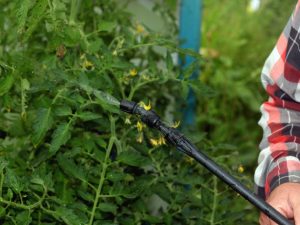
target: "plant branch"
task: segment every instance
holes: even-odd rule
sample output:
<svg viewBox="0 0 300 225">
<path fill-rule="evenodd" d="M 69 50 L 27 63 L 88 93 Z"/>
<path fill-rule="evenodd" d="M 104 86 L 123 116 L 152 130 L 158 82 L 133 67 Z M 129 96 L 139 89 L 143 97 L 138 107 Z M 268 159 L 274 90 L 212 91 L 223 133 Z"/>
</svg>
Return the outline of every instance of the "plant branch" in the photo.
<svg viewBox="0 0 300 225">
<path fill-rule="evenodd" d="M 91 213 L 90 219 L 89 221 L 89 225 L 92 225 L 95 215 L 96 210 L 102 190 L 103 186 L 105 180 L 106 172 L 108 165 L 109 157 L 111 153 L 112 148 L 116 139 L 115 128 L 115 120 L 111 115 L 110 119 L 111 125 L 111 138 L 110 138 L 104 161 L 102 165 L 102 169 L 99 181 L 99 184 L 96 193 L 93 206 Z"/>
<path fill-rule="evenodd" d="M 26 210 L 30 210 L 37 207 L 41 205 L 45 198 L 47 193 L 47 189 L 44 185 L 43 187 L 44 191 L 42 197 L 40 197 L 36 196 L 40 199 L 38 201 L 32 204 L 28 205 L 17 203 L 6 200 L 2 198 L 0 198 L 0 203 L 3 203 L 12 207 L 21 208 Z"/>
<path fill-rule="evenodd" d="M 81 0 L 72 0 L 71 3 L 71 7 L 69 20 L 72 25 L 73 22 L 74 24 L 78 13 L 78 11 L 80 6 Z"/>
<path fill-rule="evenodd" d="M 217 179 L 214 175 L 213 180 L 213 195 L 212 210 L 210 218 L 210 225 L 215 225 L 215 215 L 217 208 L 216 210 L 217 206 L 217 197 L 218 195 L 217 190 L 218 192 L 217 187 Z"/>
<path fill-rule="evenodd" d="M 2 198 L 2 191 L 3 187 L 4 177 L 3 171 L 1 171 L 0 176 L 0 198 Z"/>
</svg>

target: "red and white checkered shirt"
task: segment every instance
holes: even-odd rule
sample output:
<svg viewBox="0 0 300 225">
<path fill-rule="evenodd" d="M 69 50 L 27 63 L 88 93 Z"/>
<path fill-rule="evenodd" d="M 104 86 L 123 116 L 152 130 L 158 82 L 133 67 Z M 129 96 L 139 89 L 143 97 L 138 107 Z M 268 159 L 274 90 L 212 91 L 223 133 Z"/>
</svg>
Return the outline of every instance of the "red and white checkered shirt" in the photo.
<svg viewBox="0 0 300 225">
<path fill-rule="evenodd" d="M 263 128 L 264 134 L 260 146 L 261 151 L 259 155 L 258 162 L 259 164 L 254 175 L 257 193 L 264 198 L 268 197 L 271 191 L 279 185 L 288 182 L 295 182 L 300 183 L 300 0 L 299 1 L 292 15 L 272 52 L 266 61 L 261 76 L 263 85 L 269 96 L 268 101 L 264 103 L 261 107 L 262 116 L 258 124 Z"/>
</svg>

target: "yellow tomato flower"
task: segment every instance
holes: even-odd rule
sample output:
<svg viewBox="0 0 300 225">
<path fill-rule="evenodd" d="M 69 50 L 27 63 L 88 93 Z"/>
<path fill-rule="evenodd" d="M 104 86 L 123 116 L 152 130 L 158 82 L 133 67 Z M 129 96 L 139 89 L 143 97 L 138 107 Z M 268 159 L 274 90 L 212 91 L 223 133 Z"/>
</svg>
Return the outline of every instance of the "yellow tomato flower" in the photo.
<svg viewBox="0 0 300 225">
<path fill-rule="evenodd" d="M 128 116 L 125 120 L 125 124 L 131 124 L 130 118 Z"/>
<path fill-rule="evenodd" d="M 167 144 L 166 143 L 166 141 L 164 137 L 162 136 L 161 135 L 158 139 L 152 138 L 150 138 L 150 144 L 155 147 L 159 146 Z"/>
<path fill-rule="evenodd" d="M 118 54 L 117 50 L 114 50 L 112 54 L 113 56 L 117 56 Z"/>
<path fill-rule="evenodd" d="M 137 71 L 135 68 L 131 69 L 129 72 L 130 76 L 134 76 L 133 77 L 137 75 L 138 72 Z"/>
<path fill-rule="evenodd" d="M 89 61 L 87 59 L 83 62 L 83 66 L 84 68 L 89 70 L 93 68 L 94 67 L 93 63 Z"/>
<path fill-rule="evenodd" d="M 173 125 L 172 124 L 172 128 L 178 128 L 180 125 L 180 121 L 175 121 Z"/>
<path fill-rule="evenodd" d="M 138 121 L 136 126 L 138 131 L 141 132 L 143 130 L 143 126 L 145 126 L 139 121 Z"/>
<path fill-rule="evenodd" d="M 144 109 L 148 111 L 151 109 L 151 106 L 150 101 L 148 105 L 144 105 Z"/>
<path fill-rule="evenodd" d="M 244 168 L 241 164 L 238 168 L 238 172 L 241 173 L 243 173 L 245 169 Z"/>
<path fill-rule="evenodd" d="M 81 54 L 80 57 L 81 60 L 85 59 L 85 54 Z"/>
<path fill-rule="evenodd" d="M 185 157 L 185 161 L 190 164 L 192 165 L 194 162 L 193 158 L 189 157 Z"/>
<path fill-rule="evenodd" d="M 136 32 L 139 34 L 143 33 L 145 31 L 144 27 L 140 24 L 137 24 L 136 27 Z"/>
<path fill-rule="evenodd" d="M 147 106 L 143 101 L 138 104 L 146 110 L 149 111 L 151 108 L 151 104 L 150 100 Z"/>
<path fill-rule="evenodd" d="M 164 137 L 162 136 L 161 135 L 158 141 L 159 145 L 166 145 L 166 141 Z"/>
<path fill-rule="evenodd" d="M 137 137 L 136 141 L 139 143 L 142 143 L 143 141 L 143 136 L 141 132 Z"/>
<path fill-rule="evenodd" d="M 150 141 L 151 145 L 154 146 L 154 147 L 159 145 L 159 143 L 157 139 L 151 138 Z"/>
</svg>

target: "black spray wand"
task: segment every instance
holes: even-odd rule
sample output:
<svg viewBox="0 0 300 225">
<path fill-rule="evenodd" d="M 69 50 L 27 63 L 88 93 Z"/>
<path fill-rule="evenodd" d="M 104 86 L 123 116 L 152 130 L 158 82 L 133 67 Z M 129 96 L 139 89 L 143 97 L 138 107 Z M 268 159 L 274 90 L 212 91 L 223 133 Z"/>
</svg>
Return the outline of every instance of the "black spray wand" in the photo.
<svg viewBox="0 0 300 225">
<path fill-rule="evenodd" d="M 184 135 L 174 128 L 171 128 L 161 121 L 159 116 L 152 110 L 146 110 L 142 107 L 140 107 L 137 103 L 125 100 L 122 100 L 120 104 L 120 109 L 125 112 L 131 114 L 139 115 L 142 121 L 147 125 L 152 128 L 156 128 L 163 134 L 165 138 L 169 143 L 173 145 L 180 151 L 196 160 L 198 162 L 219 178 L 256 207 L 274 221 L 281 225 L 292 225 L 292 223 L 271 206 L 262 199 L 248 189 L 240 182 L 235 178 L 229 174 L 206 155 L 197 149 L 197 147 L 188 140 Z"/>
</svg>

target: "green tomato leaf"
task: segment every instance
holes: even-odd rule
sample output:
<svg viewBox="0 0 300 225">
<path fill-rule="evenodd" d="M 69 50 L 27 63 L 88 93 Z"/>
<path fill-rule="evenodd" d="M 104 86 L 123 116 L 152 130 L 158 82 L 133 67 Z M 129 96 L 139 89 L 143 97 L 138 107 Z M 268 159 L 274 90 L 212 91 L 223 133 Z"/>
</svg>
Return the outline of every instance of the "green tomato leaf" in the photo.
<svg viewBox="0 0 300 225">
<path fill-rule="evenodd" d="M 170 71 L 172 70 L 174 66 L 172 57 L 169 51 L 167 51 L 166 60 L 167 69 Z"/>
<path fill-rule="evenodd" d="M 88 121 L 98 119 L 103 117 L 101 115 L 96 113 L 90 112 L 86 111 L 88 112 L 79 112 L 77 115 L 77 117 L 81 118 L 80 119 L 84 121 Z"/>
<path fill-rule="evenodd" d="M 216 91 L 215 91 L 207 85 L 203 84 L 200 80 L 191 80 L 187 81 L 189 86 L 190 86 L 195 93 L 199 96 L 206 97 L 214 97 L 216 95 Z"/>
<path fill-rule="evenodd" d="M 30 211 L 28 210 L 24 211 L 21 211 L 23 212 L 17 214 L 16 219 L 17 224 L 20 225 L 27 225 L 31 224 L 32 220 L 30 213 Z"/>
<path fill-rule="evenodd" d="M 35 30 L 40 22 L 46 14 L 45 11 L 48 5 L 48 1 L 46 0 L 37 0 L 31 11 L 31 13 L 28 19 L 28 26 L 26 30 L 25 31 L 24 37 L 24 41 L 27 41 L 32 34 Z"/>
<path fill-rule="evenodd" d="M 0 217 L 5 216 L 6 212 L 6 208 L 5 208 L 1 206 L 0 207 Z"/>
<path fill-rule="evenodd" d="M 76 213 L 71 209 L 66 208 L 62 207 L 60 207 L 56 209 L 56 213 L 63 221 L 65 223 L 68 225 L 81 225 L 86 224 L 86 221 L 85 221 L 76 215 Z"/>
<path fill-rule="evenodd" d="M 85 191 L 79 190 L 77 191 L 80 197 L 87 201 L 92 202 L 93 202 L 95 197 L 90 193 Z"/>
<path fill-rule="evenodd" d="M 44 182 L 41 178 L 37 177 L 35 177 L 31 179 L 31 183 L 37 184 L 43 186 L 44 186 Z"/>
<path fill-rule="evenodd" d="M 194 72 L 198 70 L 199 66 L 199 62 L 196 60 L 194 61 L 184 69 L 183 74 L 183 78 L 184 80 L 188 80 L 193 74 Z"/>
<path fill-rule="evenodd" d="M 33 126 L 33 131 L 32 140 L 34 145 L 37 146 L 38 146 L 45 136 L 48 130 L 51 128 L 53 120 L 52 111 L 53 110 L 49 107 L 50 108 L 43 108 L 39 109 L 37 113 L 37 117 Z"/>
<path fill-rule="evenodd" d="M 58 116 L 68 116 L 72 115 L 72 111 L 71 107 L 67 106 L 60 106 L 54 109 L 54 114 Z"/>
<path fill-rule="evenodd" d="M 108 171 L 106 178 L 111 181 L 115 182 L 118 181 L 123 181 L 121 180 L 128 181 L 133 181 L 134 179 L 134 177 L 133 176 L 122 171 L 119 172 L 115 171 L 110 171 L 109 173 Z"/>
<path fill-rule="evenodd" d="M 118 156 L 118 160 L 123 163 L 128 165 L 133 166 L 140 167 L 150 165 L 151 163 L 150 159 L 141 155 L 139 152 L 135 151 L 124 151 Z"/>
<path fill-rule="evenodd" d="M 85 181 L 86 183 L 86 174 L 82 168 L 75 164 L 75 162 L 71 159 L 66 157 L 62 154 L 58 154 L 57 156 L 57 160 L 58 164 L 63 171 L 68 175 L 72 177 L 74 177 L 82 181 Z"/>
<path fill-rule="evenodd" d="M 6 169 L 6 167 L 8 164 L 8 162 L 2 158 L 0 158 L 0 172 L 2 172 L 5 167 Z"/>
<path fill-rule="evenodd" d="M 91 44 L 89 45 L 88 45 L 87 49 L 89 53 L 93 54 L 94 53 L 98 52 L 100 50 L 103 43 L 104 42 L 100 39 L 98 39 L 89 43 Z"/>
<path fill-rule="evenodd" d="M 13 193 L 13 192 L 9 187 L 6 194 L 6 196 L 10 201 L 12 199 L 14 194 Z"/>
<path fill-rule="evenodd" d="M 101 21 L 98 27 L 99 32 L 100 31 L 111 32 L 116 26 L 117 25 L 116 22 L 112 21 L 114 22 L 108 21 Z"/>
<path fill-rule="evenodd" d="M 97 138 L 96 141 L 96 142 L 101 148 L 105 149 L 107 147 L 107 143 L 101 138 Z"/>
<path fill-rule="evenodd" d="M 70 139 L 71 135 L 70 128 L 71 130 L 71 124 L 69 123 L 63 123 L 59 125 L 58 126 L 54 132 L 52 136 L 52 139 L 49 151 L 52 154 L 50 155 L 54 155 L 59 149 L 62 145 L 66 144 L 69 139 Z"/>
<path fill-rule="evenodd" d="M 26 21 L 28 14 L 28 12 L 32 4 L 32 1 L 30 0 L 19 0 L 17 5 L 16 12 L 16 17 L 18 24 L 18 32 L 22 32 L 25 26 Z"/>
<path fill-rule="evenodd" d="M 79 44 L 80 40 L 81 40 L 81 36 L 79 27 L 75 26 L 70 26 L 66 28 L 64 32 L 64 44 L 68 47 L 73 47 Z"/>
<path fill-rule="evenodd" d="M 167 189 L 166 184 L 160 183 L 159 183 L 153 186 L 153 188 L 154 193 L 155 193 L 161 198 L 167 202 L 168 202 L 168 203 L 172 201 L 172 197 L 170 191 Z"/>
<path fill-rule="evenodd" d="M 121 195 L 126 198 L 135 198 L 141 195 L 141 193 L 148 189 L 152 182 L 152 180 L 150 176 L 145 179 L 136 180 L 126 187 L 122 186 L 123 182 L 114 182 L 114 185 L 111 187 L 110 192 L 113 195 Z"/>
<path fill-rule="evenodd" d="M 12 188 L 14 192 L 19 193 L 24 189 L 24 183 L 17 175 L 14 170 L 7 168 L 6 169 L 5 180 L 8 186 L 8 187 Z"/>
<path fill-rule="evenodd" d="M 7 93 L 11 88 L 14 82 L 14 78 L 12 74 L 10 74 L 4 77 L 5 78 L 0 78 L 0 96 L 1 96 Z"/>
<path fill-rule="evenodd" d="M 110 213 L 116 214 L 117 206 L 117 205 L 110 203 L 99 203 L 98 207 L 100 211 L 107 212 L 112 212 Z"/>
</svg>

